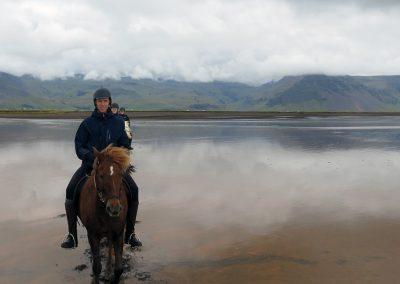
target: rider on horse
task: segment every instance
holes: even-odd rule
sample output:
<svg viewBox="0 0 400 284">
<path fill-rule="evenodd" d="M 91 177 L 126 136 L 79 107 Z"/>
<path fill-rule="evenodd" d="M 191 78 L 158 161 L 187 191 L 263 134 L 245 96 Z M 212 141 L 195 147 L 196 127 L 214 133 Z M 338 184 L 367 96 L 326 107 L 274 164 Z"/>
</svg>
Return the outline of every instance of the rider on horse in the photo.
<svg viewBox="0 0 400 284">
<path fill-rule="evenodd" d="M 111 112 L 114 114 L 118 114 L 119 109 L 119 105 L 116 103 L 112 103 L 111 106 Z"/>
<path fill-rule="evenodd" d="M 125 112 L 125 108 L 123 107 L 122 106 L 119 110 L 119 115 L 124 119 L 125 123 L 125 131 L 129 139 L 130 143 L 131 143 L 132 139 L 132 134 L 130 126 L 130 120 L 128 116 Z"/>
<path fill-rule="evenodd" d="M 100 88 L 93 95 L 93 100 L 95 108 L 91 116 L 87 118 L 80 124 L 75 137 L 75 148 L 78 158 L 82 160 L 82 164 L 73 175 L 66 189 L 66 197 L 65 206 L 68 223 L 68 229 L 69 233 L 61 245 L 64 248 L 72 248 L 77 247 L 78 243 L 77 230 L 77 207 L 75 201 L 75 192 L 78 185 L 85 177 L 91 173 L 94 160 L 93 147 L 100 151 L 104 149 L 111 143 L 115 146 L 131 149 L 130 143 L 125 131 L 124 121 L 119 115 L 115 115 L 111 112 L 110 105 L 112 101 L 110 91 L 104 88 Z M 133 247 L 143 245 L 135 234 L 134 228 L 135 224 L 139 201 L 138 200 L 138 187 L 130 175 L 126 173 L 123 179 L 129 190 L 128 199 L 128 210 L 125 237 L 125 243 L 129 244 Z"/>
</svg>

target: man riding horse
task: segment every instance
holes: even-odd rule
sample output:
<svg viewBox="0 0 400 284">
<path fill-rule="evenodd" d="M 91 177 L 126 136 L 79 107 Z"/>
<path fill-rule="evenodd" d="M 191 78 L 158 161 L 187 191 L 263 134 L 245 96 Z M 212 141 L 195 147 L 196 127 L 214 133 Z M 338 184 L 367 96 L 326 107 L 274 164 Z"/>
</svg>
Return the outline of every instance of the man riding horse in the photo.
<svg viewBox="0 0 400 284">
<path fill-rule="evenodd" d="M 65 208 L 68 222 L 68 234 L 60 246 L 63 248 L 74 248 L 78 246 L 77 225 L 77 207 L 75 201 L 76 190 L 78 186 L 85 177 L 91 173 L 94 160 L 93 147 L 100 151 L 104 149 L 111 143 L 117 147 L 124 147 L 131 150 L 130 142 L 126 134 L 125 130 L 124 120 L 117 114 L 115 115 L 111 112 L 110 105 L 112 101 L 110 91 L 104 88 L 99 88 L 93 95 L 93 100 L 95 108 L 91 116 L 87 118 L 80 124 L 75 137 L 75 150 L 78 158 L 82 160 L 82 164 L 73 175 L 67 187 L 66 192 Z M 133 247 L 142 245 L 141 241 L 137 238 L 134 228 L 138 209 L 138 187 L 130 175 L 126 173 L 123 178 L 129 190 L 128 198 L 129 200 L 126 229 L 125 234 L 125 243 L 129 244 Z"/>
</svg>

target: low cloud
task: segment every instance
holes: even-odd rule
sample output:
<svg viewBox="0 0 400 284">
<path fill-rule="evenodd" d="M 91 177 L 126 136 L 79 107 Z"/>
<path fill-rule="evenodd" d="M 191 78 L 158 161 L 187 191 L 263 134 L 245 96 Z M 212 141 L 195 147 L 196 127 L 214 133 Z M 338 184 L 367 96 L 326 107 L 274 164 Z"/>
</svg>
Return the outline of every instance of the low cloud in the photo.
<svg viewBox="0 0 400 284">
<path fill-rule="evenodd" d="M 87 78 L 96 78 L 130 76 L 134 78 L 172 79 L 187 81 L 209 81 L 213 80 L 236 81 L 257 84 L 285 76 L 308 73 L 345 74 L 353 75 L 400 74 L 400 30 L 400 6 L 394 1 L 385 1 L 378 5 L 371 1 L 255 1 L 150 1 L 122 1 L 117 5 L 111 1 L 2 1 L 0 12 L 0 70 L 18 75 L 29 73 L 45 79 L 67 76 L 78 73 L 85 74 Z"/>
</svg>

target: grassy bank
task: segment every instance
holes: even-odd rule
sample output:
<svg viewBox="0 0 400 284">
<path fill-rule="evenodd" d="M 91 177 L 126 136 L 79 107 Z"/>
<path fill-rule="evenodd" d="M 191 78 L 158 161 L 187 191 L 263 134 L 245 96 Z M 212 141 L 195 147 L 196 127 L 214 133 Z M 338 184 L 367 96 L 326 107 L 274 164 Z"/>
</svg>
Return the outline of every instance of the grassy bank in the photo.
<svg viewBox="0 0 400 284">
<path fill-rule="evenodd" d="M 129 117 L 136 119 L 256 119 L 271 118 L 288 117 L 299 118 L 315 116 L 319 117 L 342 116 L 400 116 L 400 112 L 248 112 L 226 111 L 128 111 L 127 113 Z M 30 119 L 34 118 L 41 119 L 81 119 L 90 115 L 91 111 L 69 111 L 47 110 L 0 110 L 0 118 L 25 118 Z"/>
</svg>

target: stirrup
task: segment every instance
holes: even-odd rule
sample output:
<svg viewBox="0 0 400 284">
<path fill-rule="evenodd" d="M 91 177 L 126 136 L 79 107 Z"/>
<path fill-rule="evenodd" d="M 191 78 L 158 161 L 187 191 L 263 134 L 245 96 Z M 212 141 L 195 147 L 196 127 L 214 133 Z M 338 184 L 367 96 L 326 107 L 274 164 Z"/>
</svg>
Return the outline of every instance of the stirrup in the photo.
<svg viewBox="0 0 400 284">
<path fill-rule="evenodd" d="M 74 234 L 68 233 L 67 233 L 64 238 L 63 244 L 64 243 L 67 241 L 68 236 L 71 236 L 74 243 L 74 246 L 72 247 L 76 248 L 77 246 L 75 238 L 73 235 Z"/>
<path fill-rule="evenodd" d="M 134 233 L 131 233 L 128 240 L 128 244 L 130 244 L 130 241 L 133 239 L 135 239 L 138 243 L 137 247 L 138 246 L 142 246 L 142 243 L 138 236 Z"/>
</svg>

